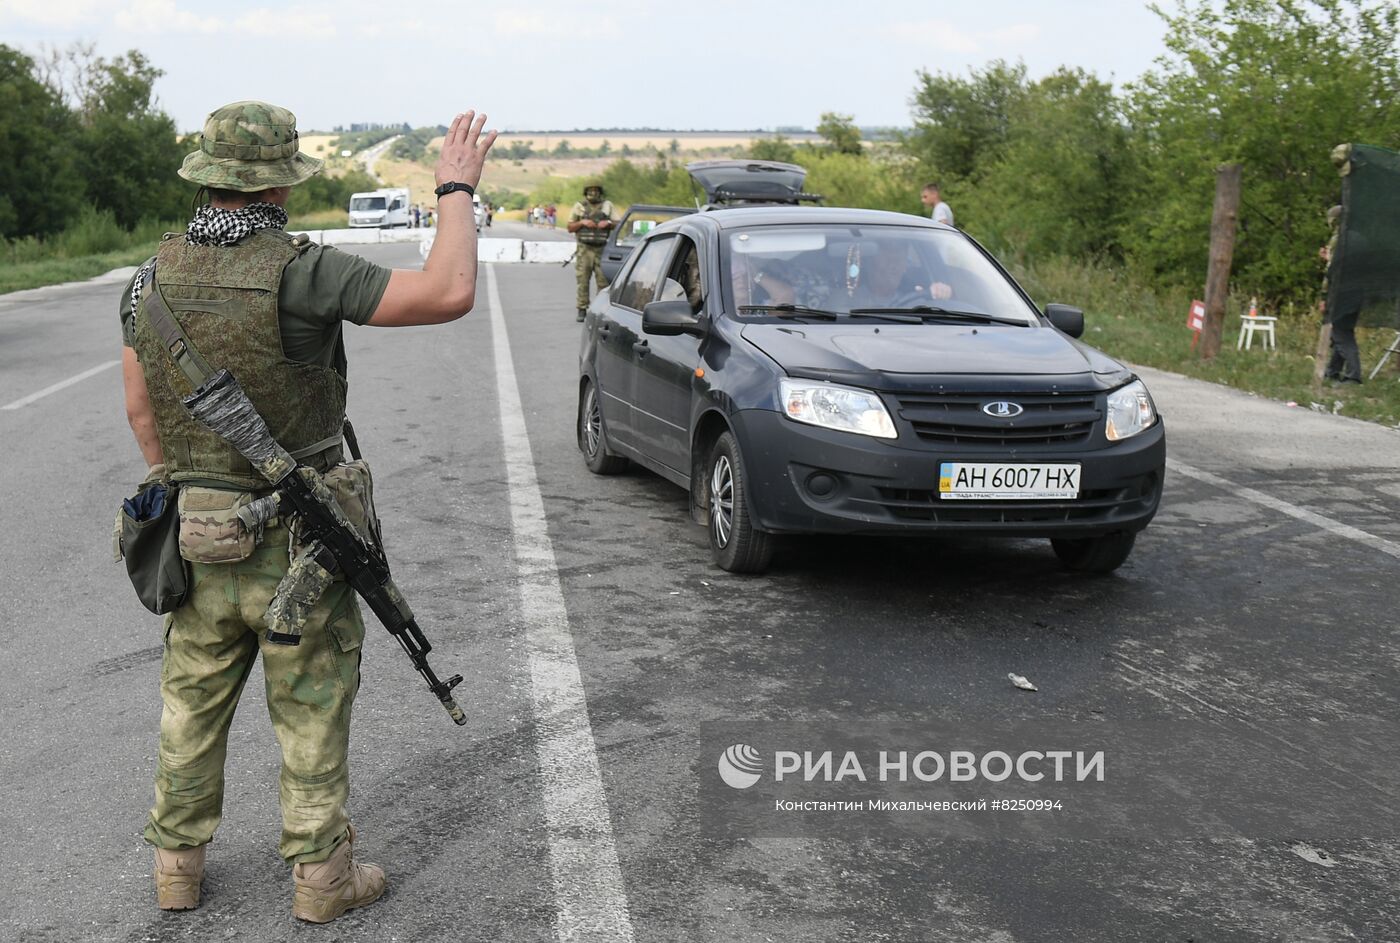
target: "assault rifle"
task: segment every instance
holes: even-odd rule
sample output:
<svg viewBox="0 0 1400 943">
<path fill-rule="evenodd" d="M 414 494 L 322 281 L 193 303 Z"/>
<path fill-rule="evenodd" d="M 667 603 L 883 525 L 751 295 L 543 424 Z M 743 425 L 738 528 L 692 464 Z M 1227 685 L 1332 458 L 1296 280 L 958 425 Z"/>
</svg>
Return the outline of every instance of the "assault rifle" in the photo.
<svg viewBox="0 0 1400 943">
<path fill-rule="evenodd" d="M 231 373 L 222 368 L 182 400 L 192 416 L 242 454 L 276 489 L 273 494 L 252 503 L 239 515 L 245 524 L 258 526 L 280 513 L 295 515 L 306 548 L 296 556 L 268 614 L 268 642 L 297 645 L 307 615 L 335 576 L 340 573 L 396 639 L 456 724 L 464 725 L 467 719 L 450 692 L 463 680 L 460 674 L 440 682 L 425 657 L 432 649 L 392 577 L 382 548 L 373 536 L 362 534 L 345 516 L 331 491 L 314 469 L 301 465 L 274 440 L 265 422 Z"/>
</svg>

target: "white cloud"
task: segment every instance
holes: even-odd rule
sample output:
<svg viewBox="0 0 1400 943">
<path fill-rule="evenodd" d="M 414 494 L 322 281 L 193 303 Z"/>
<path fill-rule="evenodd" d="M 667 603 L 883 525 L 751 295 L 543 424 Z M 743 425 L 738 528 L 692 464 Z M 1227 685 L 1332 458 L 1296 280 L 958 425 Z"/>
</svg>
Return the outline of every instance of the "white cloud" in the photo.
<svg viewBox="0 0 1400 943">
<path fill-rule="evenodd" d="M 233 29 L 252 35 L 292 38 L 300 41 L 333 38 L 338 32 L 336 17 L 321 10 L 304 6 L 295 6 L 275 9 L 267 8 L 252 9 L 232 22 Z"/>
<path fill-rule="evenodd" d="M 581 14 L 571 8 L 539 12 L 503 11 L 496 14 L 493 19 L 494 32 L 501 37 L 532 37 L 555 44 L 602 39 L 617 38 L 622 34 L 616 17 L 595 13 Z"/>
<path fill-rule="evenodd" d="M 1008 57 L 1008 51 L 1013 52 L 1029 45 L 1040 33 L 1039 25 L 1029 23 L 1017 23 L 990 30 L 967 30 L 943 19 L 927 19 L 884 28 L 883 33 L 902 42 L 927 48 L 931 53 L 939 51 L 967 55 L 985 53 L 1000 58 Z"/>
<path fill-rule="evenodd" d="M 87 26 L 105 19 L 105 14 L 118 5 L 114 0 L 5 0 L 0 5 L 0 22 L 12 22 L 48 28 L 67 28 Z"/>
<path fill-rule="evenodd" d="M 115 25 L 124 32 L 142 35 L 162 33 L 203 35 L 236 34 L 264 37 L 289 38 L 302 41 L 335 37 L 337 30 L 336 19 L 329 13 L 311 6 L 292 6 L 280 8 L 257 8 L 246 10 L 234 18 L 227 18 L 214 12 L 201 12 L 200 8 L 223 10 L 223 6 L 202 4 L 194 0 L 127 0 L 111 17 Z M 62 0 L 68 3 L 86 2 L 92 4 L 97 0 Z"/>
<path fill-rule="evenodd" d="M 211 34 L 225 29 L 224 21 L 215 16 L 201 15 L 186 9 L 180 9 L 174 0 L 131 0 L 126 9 L 118 11 L 114 19 L 117 26 L 131 32 L 158 32 Z"/>
</svg>

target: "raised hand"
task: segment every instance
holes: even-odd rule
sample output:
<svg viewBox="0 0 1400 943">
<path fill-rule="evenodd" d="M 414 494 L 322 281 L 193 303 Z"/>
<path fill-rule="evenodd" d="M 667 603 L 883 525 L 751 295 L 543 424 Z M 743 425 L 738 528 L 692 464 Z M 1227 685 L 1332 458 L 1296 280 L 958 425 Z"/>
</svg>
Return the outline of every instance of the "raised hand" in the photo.
<svg viewBox="0 0 1400 943">
<path fill-rule="evenodd" d="M 454 181 L 466 183 L 475 188 L 479 183 L 487 153 L 496 139 L 498 132 L 493 130 L 483 135 L 482 130 L 487 118 L 486 113 L 478 114 L 470 110 L 455 117 L 445 137 L 435 169 L 435 178 L 438 185 Z"/>
</svg>

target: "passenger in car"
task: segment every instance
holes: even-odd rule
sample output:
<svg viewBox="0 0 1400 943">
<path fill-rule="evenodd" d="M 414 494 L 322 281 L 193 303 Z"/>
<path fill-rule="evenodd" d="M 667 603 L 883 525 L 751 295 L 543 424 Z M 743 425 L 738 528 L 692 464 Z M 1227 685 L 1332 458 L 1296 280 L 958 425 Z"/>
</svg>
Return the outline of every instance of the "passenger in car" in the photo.
<svg viewBox="0 0 1400 943">
<path fill-rule="evenodd" d="M 733 286 L 737 304 L 767 304 L 771 305 L 796 304 L 811 307 L 824 307 L 832 293 L 832 285 L 800 257 L 796 259 L 782 259 L 736 256 L 733 266 Z M 746 297 L 753 300 L 738 300 Z"/>
</svg>

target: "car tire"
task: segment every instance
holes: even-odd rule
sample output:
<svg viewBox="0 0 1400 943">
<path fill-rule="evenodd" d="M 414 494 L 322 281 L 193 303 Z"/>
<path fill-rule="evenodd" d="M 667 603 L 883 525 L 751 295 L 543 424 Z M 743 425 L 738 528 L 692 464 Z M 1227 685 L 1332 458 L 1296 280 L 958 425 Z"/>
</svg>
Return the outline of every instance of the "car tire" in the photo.
<svg viewBox="0 0 1400 943">
<path fill-rule="evenodd" d="M 584 456 L 586 466 L 592 473 L 600 475 L 615 475 L 625 471 L 629 463 L 627 459 L 608 450 L 606 433 L 595 383 L 586 382 L 580 396 L 577 431 L 579 447 Z"/>
<path fill-rule="evenodd" d="M 1063 566 L 1072 571 L 1095 574 L 1110 574 L 1125 562 L 1133 549 L 1136 534 L 1131 533 L 1113 533 L 1097 537 L 1076 539 L 1062 538 L 1052 538 L 1051 543 L 1055 553 Z"/>
<path fill-rule="evenodd" d="M 727 431 L 720 435 L 712 449 L 706 465 L 707 494 L 709 499 L 709 539 L 713 560 L 720 568 L 733 573 L 759 574 L 765 571 L 771 562 L 775 537 L 755 526 L 747 504 L 747 481 L 741 454 L 737 441 L 731 432 Z"/>
</svg>

